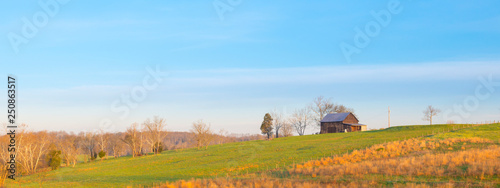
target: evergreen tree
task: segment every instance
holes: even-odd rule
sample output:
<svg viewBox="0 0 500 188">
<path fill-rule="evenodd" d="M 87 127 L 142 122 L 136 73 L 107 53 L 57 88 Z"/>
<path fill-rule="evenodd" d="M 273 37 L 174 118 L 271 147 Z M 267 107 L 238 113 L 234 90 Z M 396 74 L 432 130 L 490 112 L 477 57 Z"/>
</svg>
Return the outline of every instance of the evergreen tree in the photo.
<svg viewBox="0 0 500 188">
<path fill-rule="evenodd" d="M 260 130 L 263 132 L 261 133 L 267 135 L 268 139 L 269 139 L 272 133 L 273 127 L 273 120 L 270 114 L 268 113 L 266 113 L 264 117 L 264 119 L 261 125 Z"/>
<path fill-rule="evenodd" d="M 52 168 L 50 169 L 55 170 L 59 168 L 62 160 L 60 154 L 61 156 L 61 152 L 62 151 L 53 149 L 54 150 L 50 150 L 47 156 L 48 158 L 48 165 Z"/>
<path fill-rule="evenodd" d="M 99 152 L 99 157 L 101 160 L 106 156 L 106 152 L 102 150 Z"/>
</svg>

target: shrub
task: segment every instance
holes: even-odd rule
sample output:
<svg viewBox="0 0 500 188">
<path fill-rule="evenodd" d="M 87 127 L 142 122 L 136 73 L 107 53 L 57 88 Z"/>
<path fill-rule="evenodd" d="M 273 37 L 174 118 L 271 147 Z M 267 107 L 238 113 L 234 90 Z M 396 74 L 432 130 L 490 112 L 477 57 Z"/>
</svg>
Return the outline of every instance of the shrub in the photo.
<svg viewBox="0 0 500 188">
<path fill-rule="evenodd" d="M 163 150 L 163 146 L 162 142 L 156 142 L 153 147 L 154 147 L 153 150 L 154 153 L 161 153 Z"/>
<path fill-rule="evenodd" d="M 55 170 L 59 168 L 61 164 L 62 158 L 61 160 L 60 154 L 61 156 L 61 151 L 59 150 L 50 150 L 48 154 L 48 165 L 50 166 L 52 170 Z"/>
<path fill-rule="evenodd" d="M 106 155 L 106 152 L 105 152 L 101 150 L 99 153 L 99 158 L 103 159 Z"/>
</svg>

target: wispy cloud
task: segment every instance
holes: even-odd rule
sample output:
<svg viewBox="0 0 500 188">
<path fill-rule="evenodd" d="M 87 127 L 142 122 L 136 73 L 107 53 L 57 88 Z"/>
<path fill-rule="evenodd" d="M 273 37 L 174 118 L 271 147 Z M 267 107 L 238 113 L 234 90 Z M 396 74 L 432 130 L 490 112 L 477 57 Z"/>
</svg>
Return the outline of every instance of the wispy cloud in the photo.
<svg viewBox="0 0 500 188">
<path fill-rule="evenodd" d="M 129 27 L 132 26 L 137 26 L 152 25 L 159 24 L 159 22 L 150 20 L 127 19 L 123 18 L 125 19 L 114 19 L 92 20 L 64 20 L 54 21 L 52 27 L 62 30 L 70 30 L 93 29 L 99 29 L 112 27 L 125 26 Z"/>
<path fill-rule="evenodd" d="M 172 94 L 191 92 L 200 92 L 199 88 L 210 88 L 215 90 L 203 90 L 203 92 L 218 91 L 214 88 L 238 86 L 253 88 L 257 85 L 261 86 L 284 85 L 301 85 L 316 86 L 326 84 L 349 83 L 373 83 L 373 84 L 452 81 L 471 80 L 475 80 L 479 76 L 492 75 L 500 75 L 500 63 L 496 62 L 441 62 L 435 63 L 388 65 L 372 65 L 305 67 L 281 68 L 264 68 L 260 69 L 254 68 L 230 68 L 199 70 L 185 70 L 171 71 L 171 73 L 166 79 L 167 83 L 162 88 Z M 127 91 L 136 81 L 128 85 L 126 82 L 119 85 L 101 85 L 97 84 L 91 85 L 79 85 L 66 88 L 53 88 L 33 89 L 29 92 L 34 94 L 30 97 L 43 96 L 53 96 L 54 100 L 58 98 L 63 98 L 68 100 L 79 99 L 89 100 L 89 98 L 94 99 L 116 97 L 121 93 Z M 99 72 L 99 74 L 112 74 L 118 79 L 124 79 L 138 73 L 131 71 L 129 72 Z"/>
<path fill-rule="evenodd" d="M 173 71 L 172 83 L 182 83 L 182 85 L 211 86 L 242 85 L 243 84 L 314 84 L 337 83 L 367 83 L 390 82 L 426 81 L 449 80 L 466 80 L 475 79 L 478 75 L 500 74 L 500 66 L 499 62 L 439 62 L 435 63 L 411 64 L 376 65 L 334 66 L 310 67 L 280 68 L 256 69 L 222 69 L 200 70 Z"/>
</svg>

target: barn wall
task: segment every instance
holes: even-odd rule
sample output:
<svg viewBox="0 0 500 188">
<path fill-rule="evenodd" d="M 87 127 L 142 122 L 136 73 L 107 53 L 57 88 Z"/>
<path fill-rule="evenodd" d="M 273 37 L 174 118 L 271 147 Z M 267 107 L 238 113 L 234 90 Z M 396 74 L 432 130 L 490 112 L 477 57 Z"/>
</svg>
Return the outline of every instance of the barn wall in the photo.
<svg viewBox="0 0 500 188">
<path fill-rule="evenodd" d="M 344 128 L 342 131 L 342 132 L 347 131 L 348 132 L 352 132 L 351 126 L 349 125 L 343 124 Z"/>
<path fill-rule="evenodd" d="M 350 114 L 344 119 L 343 123 L 346 124 L 358 124 L 358 121 L 352 113 Z"/>
<path fill-rule="evenodd" d="M 352 126 L 352 132 L 363 131 L 362 128 L 362 126 Z"/>
<path fill-rule="evenodd" d="M 321 125 L 321 129 L 320 134 L 331 133 L 339 133 L 343 132 L 347 129 L 348 132 L 351 132 L 351 126 L 344 124 L 341 122 L 322 122 Z"/>
<path fill-rule="evenodd" d="M 352 132 L 361 131 L 367 131 L 367 126 L 365 125 L 355 125 L 351 126 L 352 128 Z"/>
</svg>

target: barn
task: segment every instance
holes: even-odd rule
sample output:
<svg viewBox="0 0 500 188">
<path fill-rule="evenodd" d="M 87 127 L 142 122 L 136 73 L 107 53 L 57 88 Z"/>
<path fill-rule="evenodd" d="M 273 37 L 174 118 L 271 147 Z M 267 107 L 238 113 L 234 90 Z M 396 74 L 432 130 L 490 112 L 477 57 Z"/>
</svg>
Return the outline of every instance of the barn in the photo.
<svg viewBox="0 0 500 188">
<path fill-rule="evenodd" d="M 347 112 L 349 113 L 337 113 L 327 114 L 321 121 L 321 129 L 320 134 L 331 133 L 355 132 L 358 131 L 365 131 L 367 130 L 367 126 L 363 124 L 359 124 L 359 120 L 354 116 L 354 114 Z"/>
</svg>

